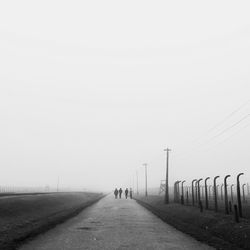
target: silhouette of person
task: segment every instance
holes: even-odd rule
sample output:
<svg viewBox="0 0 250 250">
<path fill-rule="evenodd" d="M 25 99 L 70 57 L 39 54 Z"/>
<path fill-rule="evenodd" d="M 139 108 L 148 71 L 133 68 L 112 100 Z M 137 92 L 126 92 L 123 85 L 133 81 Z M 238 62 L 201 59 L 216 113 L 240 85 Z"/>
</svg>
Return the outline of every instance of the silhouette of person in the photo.
<svg viewBox="0 0 250 250">
<path fill-rule="evenodd" d="M 125 191 L 125 196 L 127 200 L 128 194 L 128 188 L 126 188 Z"/>
<path fill-rule="evenodd" d="M 115 198 L 116 200 L 118 195 L 118 191 L 117 187 L 114 191 Z"/>
<path fill-rule="evenodd" d="M 119 198 L 121 199 L 122 192 L 123 192 L 121 188 L 119 190 Z"/>
<path fill-rule="evenodd" d="M 132 188 L 130 188 L 130 193 L 129 191 L 130 195 L 130 199 L 132 199 L 132 193 L 133 195 Z"/>
</svg>

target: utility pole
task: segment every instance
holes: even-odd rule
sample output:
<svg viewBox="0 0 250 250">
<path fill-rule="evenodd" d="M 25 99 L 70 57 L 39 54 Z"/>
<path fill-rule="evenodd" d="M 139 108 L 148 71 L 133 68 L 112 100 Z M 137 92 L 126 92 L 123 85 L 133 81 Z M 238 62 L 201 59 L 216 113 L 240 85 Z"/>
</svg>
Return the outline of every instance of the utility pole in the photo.
<svg viewBox="0 0 250 250">
<path fill-rule="evenodd" d="M 172 151 L 168 148 L 164 149 L 164 150 L 166 153 L 166 182 L 165 186 L 166 184 L 165 191 L 165 203 L 168 204 L 169 202 L 169 152 Z"/>
<path fill-rule="evenodd" d="M 148 196 L 147 187 L 147 163 L 144 163 L 143 165 L 145 168 L 145 196 L 147 197 Z"/>
<path fill-rule="evenodd" d="M 137 191 L 137 195 L 139 195 L 138 186 L 138 171 L 136 171 L 136 179 Z"/>
</svg>

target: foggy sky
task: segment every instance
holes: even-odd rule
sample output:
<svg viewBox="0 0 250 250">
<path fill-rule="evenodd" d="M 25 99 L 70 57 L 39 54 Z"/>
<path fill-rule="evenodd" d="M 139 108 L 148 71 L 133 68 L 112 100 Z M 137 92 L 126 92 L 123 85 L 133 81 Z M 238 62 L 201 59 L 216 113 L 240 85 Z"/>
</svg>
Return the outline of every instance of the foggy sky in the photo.
<svg viewBox="0 0 250 250">
<path fill-rule="evenodd" d="M 231 174 L 230 182 L 234 182 L 236 173 L 245 172 L 242 182 L 249 182 L 250 146 L 250 117 L 245 118 L 237 125 L 227 129 L 250 113 L 250 18 L 248 1 L 210 1 L 206 3 L 201 1 L 2 1 L 0 7 L 0 185 L 56 186 L 58 175 L 62 186 L 83 187 L 90 189 L 108 190 L 118 186 L 126 187 L 135 185 L 135 174 L 138 170 L 140 188 L 144 188 L 144 172 L 143 163 L 148 163 L 148 177 L 149 187 L 158 187 L 161 180 L 165 178 L 165 155 L 163 148 L 170 147 L 170 179 L 171 185 L 176 179 L 190 181 L 195 178 L 210 176 Z"/>
</svg>

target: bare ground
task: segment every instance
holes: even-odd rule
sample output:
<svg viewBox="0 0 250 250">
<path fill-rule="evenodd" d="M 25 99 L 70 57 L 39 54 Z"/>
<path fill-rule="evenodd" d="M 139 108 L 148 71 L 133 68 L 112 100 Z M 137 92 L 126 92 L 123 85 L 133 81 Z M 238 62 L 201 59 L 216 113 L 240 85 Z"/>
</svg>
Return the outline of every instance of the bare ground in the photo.
<svg viewBox="0 0 250 250">
<path fill-rule="evenodd" d="M 168 205 L 164 204 L 162 196 L 149 196 L 148 198 L 144 197 L 135 197 L 138 203 L 139 203 L 148 209 L 162 219 L 179 230 L 188 234 L 189 234 L 197 239 L 215 247 L 217 249 L 250 249 L 250 221 L 246 219 L 241 219 L 239 223 L 235 223 L 232 215 L 225 215 L 221 213 L 216 213 L 212 211 L 204 211 L 202 214 L 197 207 L 185 206 L 172 203 Z"/>
</svg>

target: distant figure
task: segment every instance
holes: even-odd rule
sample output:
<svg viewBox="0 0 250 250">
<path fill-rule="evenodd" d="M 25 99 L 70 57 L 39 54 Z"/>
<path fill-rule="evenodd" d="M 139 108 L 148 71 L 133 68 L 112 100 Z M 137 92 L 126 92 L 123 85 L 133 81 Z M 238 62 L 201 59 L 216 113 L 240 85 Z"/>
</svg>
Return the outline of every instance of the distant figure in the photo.
<svg viewBox="0 0 250 250">
<path fill-rule="evenodd" d="M 121 188 L 119 190 L 119 198 L 121 199 L 122 192 L 123 192 Z"/>
<path fill-rule="evenodd" d="M 128 191 L 129 193 L 128 188 L 126 188 L 125 191 L 125 196 L 127 200 L 128 195 Z"/>
<path fill-rule="evenodd" d="M 118 195 L 118 191 L 117 187 L 114 191 L 115 198 L 116 200 Z"/>
<path fill-rule="evenodd" d="M 130 199 L 132 199 L 132 195 L 133 191 L 132 193 L 132 188 L 130 188 L 130 193 L 129 191 L 130 195 Z"/>
</svg>

